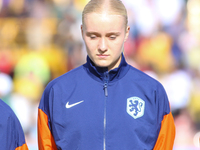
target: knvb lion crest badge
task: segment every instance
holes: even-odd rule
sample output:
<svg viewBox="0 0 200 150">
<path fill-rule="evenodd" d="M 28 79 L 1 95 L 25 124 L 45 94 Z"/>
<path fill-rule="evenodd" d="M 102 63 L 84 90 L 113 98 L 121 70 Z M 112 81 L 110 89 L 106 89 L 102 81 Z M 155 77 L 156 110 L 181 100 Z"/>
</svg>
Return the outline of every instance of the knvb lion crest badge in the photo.
<svg viewBox="0 0 200 150">
<path fill-rule="evenodd" d="M 131 97 L 127 99 L 127 113 L 135 119 L 142 117 L 144 115 L 145 107 L 145 101 L 138 97 Z"/>
</svg>

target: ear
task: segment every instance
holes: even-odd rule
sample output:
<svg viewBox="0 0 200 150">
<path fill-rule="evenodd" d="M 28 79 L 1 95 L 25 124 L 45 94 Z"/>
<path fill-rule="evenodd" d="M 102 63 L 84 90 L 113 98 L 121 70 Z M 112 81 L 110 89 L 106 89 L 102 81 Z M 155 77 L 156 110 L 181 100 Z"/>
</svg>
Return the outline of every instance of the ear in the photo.
<svg viewBox="0 0 200 150">
<path fill-rule="evenodd" d="M 83 25 L 81 25 L 81 29 L 82 39 L 83 37 Z"/>
<path fill-rule="evenodd" d="M 125 36 L 124 43 L 128 38 L 130 30 L 130 26 L 127 26 Z"/>
</svg>

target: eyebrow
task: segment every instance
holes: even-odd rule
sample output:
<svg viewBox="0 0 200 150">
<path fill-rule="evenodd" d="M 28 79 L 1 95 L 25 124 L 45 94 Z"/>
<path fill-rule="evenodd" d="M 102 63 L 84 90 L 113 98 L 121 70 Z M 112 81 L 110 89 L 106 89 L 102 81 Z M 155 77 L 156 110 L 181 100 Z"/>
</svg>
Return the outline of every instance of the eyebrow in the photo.
<svg viewBox="0 0 200 150">
<path fill-rule="evenodd" d="M 97 32 L 86 32 L 86 34 L 87 36 L 94 35 L 100 36 L 101 35 Z"/>
<path fill-rule="evenodd" d="M 122 33 L 118 32 L 109 32 L 111 33 L 107 33 L 106 36 L 109 36 L 114 35 L 118 36 Z"/>
<path fill-rule="evenodd" d="M 87 37 L 88 36 L 93 35 L 101 36 L 101 34 L 97 32 L 86 32 Z M 121 34 L 120 32 L 110 32 L 105 35 L 107 36 L 116 35 L 117 36 Z"/>
</svg>

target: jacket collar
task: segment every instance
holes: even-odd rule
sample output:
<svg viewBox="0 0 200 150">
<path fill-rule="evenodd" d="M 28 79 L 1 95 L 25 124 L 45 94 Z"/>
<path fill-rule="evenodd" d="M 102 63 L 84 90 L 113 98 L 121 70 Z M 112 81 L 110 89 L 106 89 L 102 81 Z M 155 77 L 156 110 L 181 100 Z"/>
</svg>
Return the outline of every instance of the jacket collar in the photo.
<svg viewBox="0 0 200 150">
<path fill-rule="evenodd" d="M 120 79 L 126 74 L 129 69 L 130 66 L 129 66 L 125 60 L 123 53 L 122 56 L 121 62 L 118 68 L 116 68 L 112 70 L 108 71 L 108 69 L 103 67 L 98 67 L 94 66 L 94 65 L 90 58 L 89 57 L 88 55 L 87 58 L 87 62 L 83 65 L 86 70 L 90 76 L 96 80 L 101 82 L 104 81 L 106 76 L 108 77 L 108 82 L 113 82 Z"/>
</svg>

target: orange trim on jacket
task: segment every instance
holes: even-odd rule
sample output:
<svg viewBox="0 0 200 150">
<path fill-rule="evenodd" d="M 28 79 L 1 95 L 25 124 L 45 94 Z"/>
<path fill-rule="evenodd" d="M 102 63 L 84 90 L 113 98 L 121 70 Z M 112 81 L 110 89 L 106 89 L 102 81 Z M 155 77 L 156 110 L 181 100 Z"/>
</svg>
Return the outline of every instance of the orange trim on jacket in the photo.
<svg viewBox="0 0 200 150">
<path fill-rule="evenodd" d="M 53 137 L 50 130 L 49 131 L 48 122 L 48 116 L 40 109 L 38 109 L 38 144 L 39 150 L 57 150 L 57 148 Z"/>
<path fill-rule="evenodd" d="M 156 143 L 153 150 L 172 150 L 173 148 L 174 141 L 175 137 L 175 128 L 174 121 L 171 111 L 170 113 L 164 116 L 162 121 L 161 123 L 161 127 L 159 135 Z"/>
<path fill-rule="evenodd" d="M 28 150 L 28 148 L 26 144 L 24 144 L 21 146 L 16 148 L 15 150 Z"/>
</svg>

